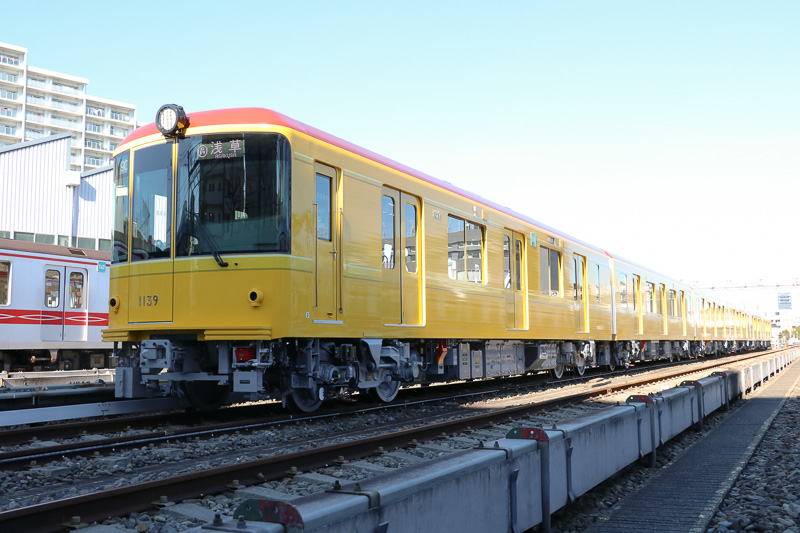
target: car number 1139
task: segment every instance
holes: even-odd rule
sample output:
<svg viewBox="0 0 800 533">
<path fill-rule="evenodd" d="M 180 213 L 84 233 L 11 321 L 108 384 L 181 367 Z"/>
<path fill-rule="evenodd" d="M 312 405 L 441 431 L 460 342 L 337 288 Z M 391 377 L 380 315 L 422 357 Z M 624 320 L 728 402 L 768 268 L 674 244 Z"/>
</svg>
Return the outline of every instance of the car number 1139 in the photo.
<svg viewBox="0 0 800 533">
<path fill-rule="evenodd" d="M 154 306 L 158 304 L 158 295 L 144 295 L 139 297 L 139 306 Z"/>
</svg>

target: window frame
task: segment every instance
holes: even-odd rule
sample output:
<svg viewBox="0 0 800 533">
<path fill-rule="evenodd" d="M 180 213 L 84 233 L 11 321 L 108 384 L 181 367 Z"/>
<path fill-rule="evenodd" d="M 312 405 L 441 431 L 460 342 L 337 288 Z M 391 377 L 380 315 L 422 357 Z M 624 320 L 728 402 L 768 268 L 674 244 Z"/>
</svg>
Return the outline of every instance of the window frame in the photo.
<svg viewBox="0 0 800 533">
<path fill-rule="evenodd" d="M 558 250 L 544 246 L 540 246 L 540 293 L 545 296 L 558 297 L 562 297 L 561 284 L 561 274 L 562 252 Z M 553 258 L 556 258 L 556 265 L 553 264 Z M 555 291 L 553 287 L 555 281 Z M 545 259 L 547 260 L 546 266 Z"/>
<path fill-rule="evenodd" d="M 447 214 L 447 269 L 449 279 L 481 285 L 485 284 L 487 278 L 485 264 L 486 257 L 485 248 L 486 233 L 484 226 L 452 214 Z M 470 257 L 470 246 L 474 246 L 475 239 L 469 240 L 469 231 L 479 230 L 479 256 L 476 264 L 480 269 L 469 271 L 469 260 L 476 257 Z M 456 255 L 455 262 L 460 263 L 463 268 L 464 279 L 458 279 L 459 269 L 451 270 L 450 266 L 451 256 L 454 252 Z M 450 235 L 461 231 L 461 241 L 453 241 L 454 249 L 450 241 Z M 452 220 L 460 225 L 456 231 L 450 231 Z M 478 273 L 477 279 L 469 279 L 469 272 Z"/>
<path fill-rule="evenodd" d="M 11 290 L 12 268 L 13 262 L 5 260 L 0 260 L 0 265 L 6 265 L 5 280 L 0 282 L 0 299 L 0 306 L 5 307 L 11 305 Z M 5 287 L 1 284 L 5 282 Z"/>
</svg>

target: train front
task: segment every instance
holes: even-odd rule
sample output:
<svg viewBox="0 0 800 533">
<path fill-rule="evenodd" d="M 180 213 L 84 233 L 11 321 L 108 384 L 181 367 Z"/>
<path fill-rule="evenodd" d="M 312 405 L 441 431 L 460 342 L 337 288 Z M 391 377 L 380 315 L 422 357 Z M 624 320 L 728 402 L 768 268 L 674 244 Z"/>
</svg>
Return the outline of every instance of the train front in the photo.
<svg viewBox="0 0 800 533">
<path fill-rule="evenodd" d="M 115 187 L 109 329 L 103 332 L 104 340 L 114 342 L 117 358 L 117 397 L 131 398 L 161 396 L 180 392 L 194 405 L 211 408 L 223 402 L 231 389 L 252 393 L 271 389 L 265 369 L 273 364 L 275 330 L 286 327 L 286 303 L 290 301 L 293 272 L 291 252 L 291 149 L 284 131 L 259 124 L 236 124 L 239 119 L 221 112 L 197 113 L 187 117 L 180 106 L 168 105 L 159 110 L 156 123 L 137 129 L 114 151 Z"/>
</svg>

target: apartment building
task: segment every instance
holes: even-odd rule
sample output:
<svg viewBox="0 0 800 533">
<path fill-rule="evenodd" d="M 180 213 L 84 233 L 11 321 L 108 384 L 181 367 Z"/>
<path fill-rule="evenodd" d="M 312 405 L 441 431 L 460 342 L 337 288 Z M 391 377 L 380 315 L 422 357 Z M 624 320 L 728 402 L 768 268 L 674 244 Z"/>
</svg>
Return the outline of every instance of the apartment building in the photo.
<svg viewBox="0 0 800 533">
<path fill-rule="evenodd" d="M 136 105 L 87 95 L 88 79 L 29 66 L 28 52 L 26 48 L 0 42 L 0 147 L 66 133 L 70 133 L 70 169 L 77 171 L 89 171 L 109 164 L 111 154 L 121 140 L 136 127 Z"/>
</svg>

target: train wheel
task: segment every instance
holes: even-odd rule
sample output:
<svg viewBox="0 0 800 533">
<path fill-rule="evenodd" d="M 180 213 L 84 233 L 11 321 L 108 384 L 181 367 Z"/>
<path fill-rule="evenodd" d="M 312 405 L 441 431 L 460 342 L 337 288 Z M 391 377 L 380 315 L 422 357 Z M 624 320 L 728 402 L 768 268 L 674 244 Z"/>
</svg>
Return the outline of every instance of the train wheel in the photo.
<svg viewBox="0 0 800 533">
<path fill-rule="evenodd" d="M 616 366 L 616 362 L 615 358 L 612 354 L 609 359 L 609 363 L 606 366 L 607 369 L 612 372 L 615 370 Z"/>
<path fill-rule="evenodd" d="M 181 388 L 186 398 L 192 406 L 201 411 L 213 411 L 217 409 L 225 403 L 228 397 L 230 390 L 230 386 L 226 385 L 219 385 L 215 382 L 203 381 L 196 381 L 192 382 L 181 382 Z"/>
<path fill-rule="evenodd" d="M 565 368 L 565 365 L 561 364 L 557 364 L 556 367 L 550 370 L 552 376 L 556 379 L 561 379 L 563 376 Z"/>
<path fill-rule="evenodd" d="M 583 376 L 585 372 L 586 368 L 585 360 L 581 357 L 576 362 L 574 369 L 575 373 L 579 376 Z"/>
<path fill-rule="evenodd" d="M 395 399 L 398 393 L 400 386 L 400 382 L 395 380 L 389 381 L 382 381 L 380 385 L 374 388 L 369 389 L 369 393 L 375 400 L 388 403 Z"/>
<path fill-rule="evenodd" d="M 310 413 L 315 411 L 321 406 L 322 400 L 318 398 L 317 388 L 312 389 L 292 389 L 287 396 L 287 405 L 290 410 L 299 413 Z"/>
</svg>

